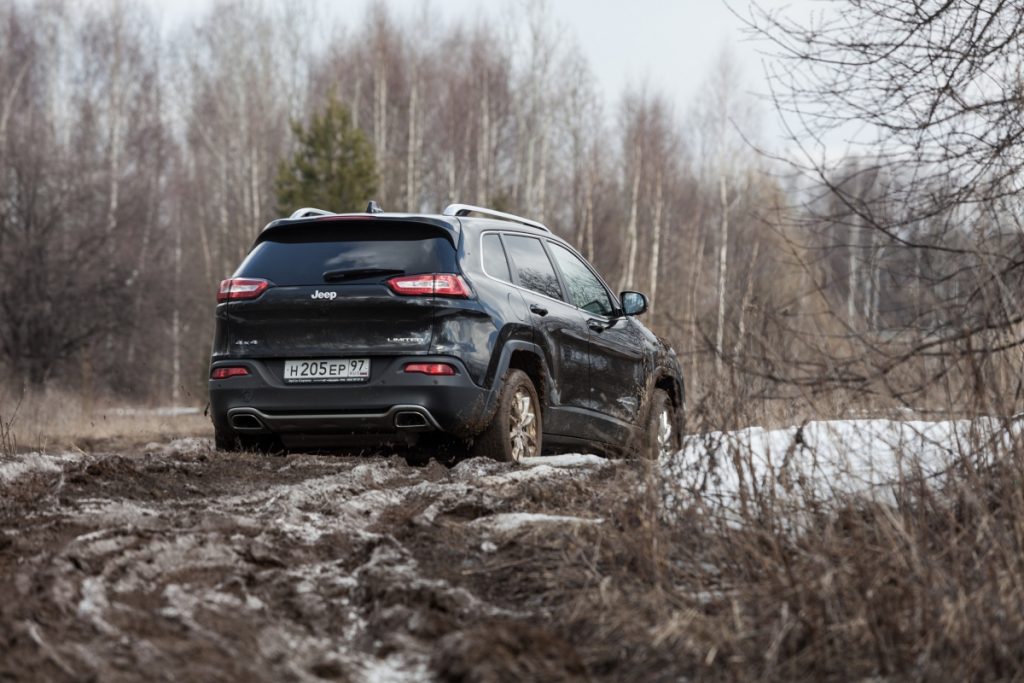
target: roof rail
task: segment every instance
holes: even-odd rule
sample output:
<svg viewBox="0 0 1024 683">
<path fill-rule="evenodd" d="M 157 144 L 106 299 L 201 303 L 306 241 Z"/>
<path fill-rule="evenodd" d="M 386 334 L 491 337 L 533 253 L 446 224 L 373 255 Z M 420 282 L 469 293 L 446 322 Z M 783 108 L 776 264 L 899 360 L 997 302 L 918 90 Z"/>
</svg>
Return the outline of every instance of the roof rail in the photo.
<svg viewBox="0 0 1024 683">
<path fill-rule="evenodd" d="M 290 219 L 294 219 L 305 218 L 315 216 L 324 216 L 337 215 L 335 213 L 315 208 L 307 207 L 305 208 L 300 208 L 291 214 Z"/>
<path fill-rule="evenodd" d="M 487 216 L 518 223 L 543 230 L 550 233 L 552 231 L 541 223 L 515 215 L 477 206 L 462 204 L 451 204 L 444 209 L 441 215 L 458 217 L 471 213 L 478 213 Z"/>
</svg>

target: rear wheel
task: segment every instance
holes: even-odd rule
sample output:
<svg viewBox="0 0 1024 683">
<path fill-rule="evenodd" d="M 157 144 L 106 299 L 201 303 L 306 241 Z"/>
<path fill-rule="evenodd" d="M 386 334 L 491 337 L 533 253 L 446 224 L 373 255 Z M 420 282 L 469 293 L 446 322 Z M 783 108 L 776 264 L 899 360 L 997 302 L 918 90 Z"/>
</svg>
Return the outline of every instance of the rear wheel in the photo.
<svg viewBox="0 0 1024 683">
<path fill-rule="evenodd" d="M 655 389 L 651 397 L 646 436 L 646 442 L 642 451 L 644 456 L 652 459 L 656 459 L 674 452 L 679 449 L 680 437 L 676 428 L 675 409 L 667 393 L 661 389 Z"/>
<path fill-rule="evenodd" d="M 542 415 L 537 391 L 528 375 L 519 369 L 510 369 L 505 376 L 495 415 L 489 425 L 473 442 L 472 455 L 490 457 L 501 461 L 520 462 L 523 458 L 537 456 L 541 453 L 542 431 Z"/>
</svg>

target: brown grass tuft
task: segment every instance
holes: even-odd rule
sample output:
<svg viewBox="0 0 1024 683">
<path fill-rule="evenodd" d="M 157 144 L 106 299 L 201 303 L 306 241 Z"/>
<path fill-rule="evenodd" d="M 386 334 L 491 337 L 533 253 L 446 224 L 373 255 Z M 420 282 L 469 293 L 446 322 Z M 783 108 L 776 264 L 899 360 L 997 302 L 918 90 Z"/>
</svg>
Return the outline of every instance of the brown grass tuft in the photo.
<svg viewBox="0 0 1024 683">
<path fill-rule="evenodd" d="M 114 397 L 87 400 L 78 395 L 51 389 L 25 393 L 17 397 L 0 389 L 0 452 L 23 450 L 70 449 L 93 450 L 100 448 L 117 448 L 187 436 L 212 436 L 212 427 L 208 418 L 203 415 L 201 406 L 192 408 L 195 412 L 184 414 L 176 414 L 159 406 L 123 402 Z"/>
</svg>

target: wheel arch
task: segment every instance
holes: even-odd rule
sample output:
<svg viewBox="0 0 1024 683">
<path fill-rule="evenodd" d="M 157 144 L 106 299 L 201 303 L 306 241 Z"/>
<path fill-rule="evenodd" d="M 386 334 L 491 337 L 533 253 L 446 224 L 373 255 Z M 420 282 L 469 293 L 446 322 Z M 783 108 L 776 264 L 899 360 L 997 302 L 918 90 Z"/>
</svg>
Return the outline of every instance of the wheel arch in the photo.
<svg viewBox="0 0 1024 683">
<path fill-rule="evenodd" d="M 496 396 L 501 391 L 501 384 L 505 375 L 510 368 L 519 369 L 526 373 L 534 384 L 540 399 L 542 410 L 548 406 L 550 387 L 550 377 L 542 351 L 535 343 L 519 340 L 510 340 L 503 346 L 494 381 L 492 387 L 492 396 Z"/>
</svg>

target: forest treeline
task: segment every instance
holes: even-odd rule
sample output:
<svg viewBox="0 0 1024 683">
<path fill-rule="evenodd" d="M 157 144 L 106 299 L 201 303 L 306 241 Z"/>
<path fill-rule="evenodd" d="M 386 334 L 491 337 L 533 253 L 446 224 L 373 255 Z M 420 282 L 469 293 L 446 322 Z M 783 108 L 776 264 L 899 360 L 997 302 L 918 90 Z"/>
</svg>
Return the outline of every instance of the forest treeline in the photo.
<svg viewBox="0 0 1024 683">
<path fill-rule="evenodd" d="M 341 102 L 372 147 L 378 202 L 385 210 L 438 212 L 451 201 L 482 205 L 535 217 L 575 244 L 617 289 L 640 289 L 652 298 L 645 323 L 676 345 L 695 397 L 726 386 L 737 400 L 800 396 L 839 388 L 877 394 L 879 385 L 903 402 L 950 367 L 921 350 L 939 348 L 958 331 L 1014 328 L 1002 274 L 993 277 L 969 231 L 949 231 L 953 210 L 900 219 L 908 204 L 892 201 L 892 190 L 918 180 L 879 162 L 878 152 L 849 153 L 818 174 L 758 153 L 760 119 L 773 113 L 748 94 L 727 54 L 682 111 L 654 88 L 637 85 L 611 99 L 602 94 L 585 56 L 540 3 L 514 3 L 490 17 L 442 18 L 428 8 L 400 16 L 380 2 L 327 28 L 312 3 L 221 1 L 190 21 L 171 27 L 146 4 L 12 1 L 0 9 L 0 357 L 7 390 L 57 383 L 71 389 L 155 402 L 203 402 L 216 284 L 232 272 L 264 224 L 282 214 L 275 182 L 296 149 L 296 133 L 332 101 Z M 1005 253 L 1013 233 L 988 229 L 984 253 Z"/>
</svg>

